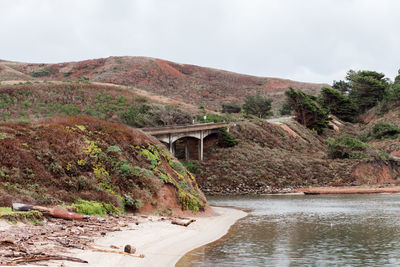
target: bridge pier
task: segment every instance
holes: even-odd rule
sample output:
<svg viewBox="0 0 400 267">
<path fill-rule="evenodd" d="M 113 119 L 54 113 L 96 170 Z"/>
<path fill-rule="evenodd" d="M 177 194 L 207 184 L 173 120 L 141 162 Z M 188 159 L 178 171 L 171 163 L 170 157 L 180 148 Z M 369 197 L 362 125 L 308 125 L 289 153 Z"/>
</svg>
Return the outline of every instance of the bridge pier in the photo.
<svg viewBox="0 0 400 267">
<path fill-rule="evenodd" d="M 203 159 L 204 143 L 204 132 L 202 131 L 200 131 L 199 146 L 198 145 L 199 149 L 198 154 L 198 158 L 201 162 Z"/>
<path fill-rule="evenodd" d="M 185 141 L 185 161 L 188 161 L 190 159 L 189 150 L 189 146 L 187 138 Z"/>
<path fill-rule="evenodd" d="M 167 145 L 170 152 L 175 156 L 176 148 L 176 141 L 183 138 L 186 138 L 184 146 L 185 156 L 185 160 L 190 160 L 190 151 L 188 142 L 189 142 L 187 138 L 194 138 L 198 140 L 198 160 L 204 160 L 204 138 L 211 134 L 217 133 L 220 128 L 226 127 L 230 128 L 228 123 L 209 123 L 207 124 L 188 125 L 182 126 L 176 126 L 157 128 L 142 128 L 143 131 L 154 136 Z"/>
</svg>

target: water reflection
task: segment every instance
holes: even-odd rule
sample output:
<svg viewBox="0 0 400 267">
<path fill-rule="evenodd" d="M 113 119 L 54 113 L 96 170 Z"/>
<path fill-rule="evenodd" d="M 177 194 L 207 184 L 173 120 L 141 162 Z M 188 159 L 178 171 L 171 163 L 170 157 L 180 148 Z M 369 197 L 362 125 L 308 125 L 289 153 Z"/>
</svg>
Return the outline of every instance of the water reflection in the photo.
<svg viewBox="0 0 400 267">
<path fill-rule="evenodd" d="M 184 266 L 400 266 L 400 225 L 398 215 L 400 211 L 400 195 L 330 195 L 328 196 L 275 196 L 253 197 L 226 197 L 210 198 L 210 204 L 225 206 L 233 206 L 253 210 L 250 215 L 242 219 L 232 227 L 230 233 L 222 239 L 194 251 L 185 256 L 176 266 Z"/>
</svg>

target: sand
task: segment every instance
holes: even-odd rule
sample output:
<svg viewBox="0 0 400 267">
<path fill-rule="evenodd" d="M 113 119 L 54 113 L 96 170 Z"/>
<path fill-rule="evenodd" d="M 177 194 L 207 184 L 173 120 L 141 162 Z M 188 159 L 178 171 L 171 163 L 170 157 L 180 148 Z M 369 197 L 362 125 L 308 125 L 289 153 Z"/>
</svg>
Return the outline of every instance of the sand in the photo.
<svg viewBox="0 0 400 267">
<path fill-rule="evenodd" d="M 94 247 L 109 250 L 111 245 L 119 247 L 123 250 L 125 244 L 130 244 L 138 250 L 134 255 L 145 254 L 145 258 L 138 258 L 126 255 L 122 255 L 114 253 L 96 252 L 89 250 L 71 250 L 70 256 L 78 257 L 82 259 L 87 260 L 89 264 L 78 263 L 67 261 L 62 262 L 58 261 L 48 262 L 49 266 L 97 266 L 101 267 L 120 266 L 174 266 L 181 257 L 188 252 L 196 248 L 219 239 L 226 234 L 231 226 L 239 219 L 247 215 L 244 211 L 228 208 L 212 207 L 213 211 L 218 214 L 213 216 L 196 218 L 196 222 L 192 223 L 187 227 L 171 224 L 171 221 L 167 220 L 161 221 L 159 217 L 151 217 L 146 219 L 146 221 L 137 225 L 131 225 L 125 230 L 118 232 L 112 232 L 101 238 L 95 241 Z"/>
</svg>

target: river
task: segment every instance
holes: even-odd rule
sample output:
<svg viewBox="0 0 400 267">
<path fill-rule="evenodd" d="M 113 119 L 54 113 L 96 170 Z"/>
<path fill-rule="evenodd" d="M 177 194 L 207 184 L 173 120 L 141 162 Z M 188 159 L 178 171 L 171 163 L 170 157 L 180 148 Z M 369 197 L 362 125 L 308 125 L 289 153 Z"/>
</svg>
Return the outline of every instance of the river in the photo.
<svg viewBox="0 0 400 267">
<path fill-rule="evenodd" d="M 226 236 L 219 240 L 188 253 L 178 262 L 177 267 L 196 266 L 291 266 L 400 266 L 400 194 L 376 194 L 374 195 L 315 195 L 311 196 L 297 195 L 279 195 L 246 197 L 242 196 L 228 197 L 209 197 L 209 204 L 220 206 L 231 206 L 251 210 L 248 216 L 240 220 L 234 225 Z"/>
</svg>

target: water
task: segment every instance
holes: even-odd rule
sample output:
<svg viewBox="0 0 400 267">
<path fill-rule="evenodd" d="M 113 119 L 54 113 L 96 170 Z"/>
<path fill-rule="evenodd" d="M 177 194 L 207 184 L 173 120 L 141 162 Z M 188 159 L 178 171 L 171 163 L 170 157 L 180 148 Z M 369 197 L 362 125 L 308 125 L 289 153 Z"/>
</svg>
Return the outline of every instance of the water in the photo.
<svg viewBox="0 0 400 267">
<path fill-rule="evenodd" d="M 248 216 L 238 221 L 231 229 L 228 235 L 217 241 L 188 253 L 176 266 L 180 267 L 189 266 L 324 266 L 400 266 L 400 194 L 389 195 L 377 194 L 375 195 L 331 195 L 309 196 L 219 197 L 210 198 L 209 202 L 213 205 L 224 206 L 232 206 L 251 210 Z"/>
</svg>

